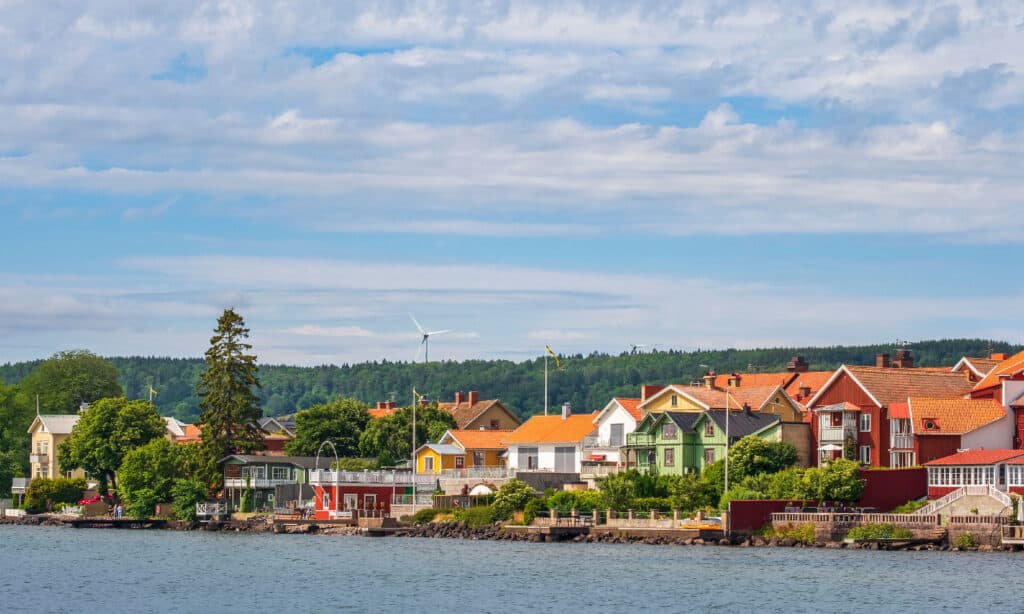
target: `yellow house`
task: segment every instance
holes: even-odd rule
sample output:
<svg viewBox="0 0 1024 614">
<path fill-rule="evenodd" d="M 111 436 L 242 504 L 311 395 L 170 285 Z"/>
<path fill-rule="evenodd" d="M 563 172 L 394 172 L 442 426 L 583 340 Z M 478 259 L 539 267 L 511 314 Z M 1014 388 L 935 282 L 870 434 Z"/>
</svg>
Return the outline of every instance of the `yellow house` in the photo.
<svg viewBox="0 0 1024 614">
<path fill-rule="evenodd" d="M 464 468 L 465 460 L 465 450 L 450 444 L 440 444 L 426 443 L 418 449 L 416 455 L 416 472 L 422 474 L 441 474 L 444 470 Z"/>
<path fill-rule="evenodd" d="M 782 422 L 795 423 L 803 423 L 803 413 L 800 407 L 786 392 L 781 385 L 744 387 L 739 385 L 722 388 L 712 386 L 707 378 L 704 386 L 691 386 L 674 385 L 666 386 L 640 404 L 640 409 L 643 414 L 665 412 L 701 412 L 714 409 L 739 409 L 747 405 L 752 411 L 779 415 Z"/>
<path fill-rule="evenodd" d="M 37 415 L 31 424 L 28 431 L 31 436 L 30 451 L 30 478 L 41 477 L 49 478 L 62 477 L 87 477 L 82 469 L 61 473 L 57 459 L 57 448 L 63 441 L 67 439 L 80 416 L 75 415 Z"/>
<path fill-rule="evenodd" d="M 442 444 L 451 444 L 463 449 L 465 454 L 464 468 L 502 467 L 505 463 L 504 454 L 507 449 L 507 445 L 504 441 L 511 434 L 512 430 L 450 430 L 438 441 Z"/>
</svg>

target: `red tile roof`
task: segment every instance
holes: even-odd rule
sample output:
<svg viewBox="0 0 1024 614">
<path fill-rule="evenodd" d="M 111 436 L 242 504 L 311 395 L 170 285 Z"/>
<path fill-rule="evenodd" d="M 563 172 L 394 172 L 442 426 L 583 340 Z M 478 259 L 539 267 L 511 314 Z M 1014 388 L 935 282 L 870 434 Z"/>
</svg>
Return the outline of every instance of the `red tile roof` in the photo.
<svg viewBox="0 0 1024 614">
<path fill-rule="evenodd" d="M 967 392 L 968 385 L 963 376 L 949 371 L 935 372 L 927 370 L 844 365 L 844 367 L 880 404 L 887 406 L 893 403 L 905 402 L 908 397 L 913 396 L 940 398 L 959 397 Z"/>
<path fill-rule="evenodd" d="M 484 449 L 506 449 L 505 439 L 514 431 L 511 430 L 452 430 L 448 432 L 465 450 Z"/>
<path fill-rule="evenodd" d="M 965 465 L 988 465 L 1003 462 L 1020 457 L 1024 461 L 1024 450 L 986 449 L 978 449 L 961 452 L 948 456 L 930 461 L 923 465 L 928 466 Z"/>
<path fill-rule="evenodd" d="M 642 414 L 639 408 L 642 399 L 638 398 L 630 398 L 616 397 L 614 400 L 620 404 L 638 423 L 642 418 Z"/>
<path fill-rule="evenodd" d="M 373 419 L 382 418 L 392 414 L 397 410 L 395 409 L 371 408 L 367 410 L 372 420 Z"/>
<path fill-rule="evenodd" d="M 779 383 L 771 386 L 749 387 L 742 383 L 740 387 L 729 388 L 725 390 L 716 388 L 708 388 L 704 386 L 693 386 L 675 385 L 674 388 L 696 400 L 711 409 L 725 409 L 727 401 L 726 391 L 728 393 L 728 406 L 734 410 L 748 404 L 753 410 L 757 410 L 767 402 L 772 394 L 779 390 Z"/>
<path fill-rule="evenodd" d="M 974 389 L 979 390 L 996 386 L 1001 383 L 1000 375 L 1007 376 L 1012 376 L 1024 371 L 1024 351 L 1012 356 L 1001 362 L 991 369 L 985 377 L 978 382 Z"/>
<path fill-rule="evenodd" d="M 497 399 L 479 400 L 472 404 L 467 401 L 457 403 L 451 402 L 444 402 L 438 403 L 438 408 L 448 412 L 453 416 L 459 429 L 466 429 L 477 418 L 493 406 L 497 406 L 503 409 L 513 418 L 518 422 L 520 420 Z"/>
<path fill-rule="evenodd" d="M 911 397 L 908 401 L 913 432 L 918 435 L 944 435 L 968 433 L 1005 417 L 1007 412 L 1002 405 L 991 399 L 933 398 Z M 927 428 L 925 422 L 933 424 L 934 428 Z M 891 414 L 893 403 L 890 407 Z"/>
<path fill-rule="evenodd" d="M 889 406 L 888 417 L 891 419 L 912 419 L 908 403 L 891 403 Z"/>
</svg>

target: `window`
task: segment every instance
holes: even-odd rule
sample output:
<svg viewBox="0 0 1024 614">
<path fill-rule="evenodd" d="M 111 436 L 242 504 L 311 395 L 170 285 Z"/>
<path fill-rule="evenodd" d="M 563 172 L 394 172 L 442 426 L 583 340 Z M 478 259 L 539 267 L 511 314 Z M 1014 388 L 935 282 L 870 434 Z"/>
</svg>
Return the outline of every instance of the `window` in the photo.
<svg viewBox="0 0 1024 614">
<path fill-rule="evenodd" d="M 714 425 L 709 419 L 705 425 L 705 437 L 714 437 L 715 433 Z"/>
<path fill-rule="evenodd" d="M 42 454 L 47 454 L 48 452 L 49 441 L 47 440 L 43 440 L 42 443 Z"/>
<path fill-rule="evenodd" d="M 289 480 L 289 467 L 272 467 L 272 478 L 275 480 Z"/>
<path fill-rule="evenodd" d="M 322 498 L 322 508 L 326 510 L 330 508 L 330 496 L 328 492 L 324 491 Z"/>
<path fill-rule="evenodd" d="M 492 419 L 490 422 L 490 427 L 492 430 L 496 430 L 500 428 L 500 421 L 497 419 Z"/>
<path fill-rule="evenodd" d="M 704 459 L 705 465 L 709 465 L 715 463 L 715 452 L 713 448 L 709 448 L 704 450 Z"/>
<path fill-rule="evenodd" d="M 621 447 L 624 442 L 624 425 L 620 423 L 610 424 L 610 445 L 614 447 Z"/>
<path fill-rule="evenodd" d="M 674 449 L 670 448 L 666 448 L 664 451 L 664 466 L 674 466 Z"/>
<path fill-rule="evenodd" d="M 464 468 L 464 462 L 465 460 L 463 456 L 456 456 L 455 461 L 455 468 L 460 469 Z"/>
<path fill-rule="evenodd" d="M 871 414 L 866 412 L 862 412 L 860 416 L 860 432 L 871 432 Z"/>
<path fill-rule="evenodd" d="M 670 422 L 666 422 L 662 427 L 661 435 L 663 439 L 676 439 L 676 427 L 674 423 Z"/>
<path fill-rule="evenodd" d="M 426 456 L 423 460 L 423 466 L 425 472 L 430 472 L 434 470 L 434 458 L 431 456 Z"/>
<path fill-rule="evenodd" d="M 842 412 L 830 412 L 830 425 L 833 427 L 842 427 Z"/>
<path fill-rule="evenodd" d="M 871 465 L 871 446 L 859 446 L 859 459 L 860 463 L 867 465 Z"/>
<path fill-rule="evenodd" d="M 473 454 L 473 466 L 484 466 L 486 462 L 485 457 L 485 453 L 482 451 L 475 451 L 471 454 Z"/>
<path fill-rule="evenodd" d="M 363 498 L 364 509 L 369 510 L 373 510 L 376 506 L 376 494 L 365 494 Z"/>
<path fill-rule="evenodd" d="M 673 394 L 671 397 L 671 403 L 670 403 L 673 408 L 678 406 L 678 399 L 677 395 Z"/>
<path fill-rule="evenodd" d="M 538 448 L 534 447 L 523 447 L 518 449 L 518 470 L 536 470 L 539 465 L 539 459 Z"/>
</svg>

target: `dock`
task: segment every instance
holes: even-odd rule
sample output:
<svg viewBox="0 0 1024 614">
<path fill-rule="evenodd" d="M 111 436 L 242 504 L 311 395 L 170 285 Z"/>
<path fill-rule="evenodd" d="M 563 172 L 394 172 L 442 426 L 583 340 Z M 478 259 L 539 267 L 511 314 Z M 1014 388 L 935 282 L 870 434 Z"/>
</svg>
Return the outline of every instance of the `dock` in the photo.
<svg viewBox="0 0 1024 614">
<path fill-rule="evenodd" d="M 89 517 L 84 517 L 80 518 L 72 518 L 60 519 L 65 526 L 70 526 L 76 528 L 110 528 L 133 529 L 161 529 L 166 528 L 168 520 L 164 519 L 143 519 L 117 518 Z"/>
</svg>

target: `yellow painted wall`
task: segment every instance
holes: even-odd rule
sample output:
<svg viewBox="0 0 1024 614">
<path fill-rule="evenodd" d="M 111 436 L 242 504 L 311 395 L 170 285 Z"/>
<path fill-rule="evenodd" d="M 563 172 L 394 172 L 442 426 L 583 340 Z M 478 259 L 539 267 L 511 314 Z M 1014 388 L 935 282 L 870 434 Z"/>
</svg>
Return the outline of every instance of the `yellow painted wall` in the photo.
<svg viewBox="0 0 1024 614">
<path fill-rule="evenodd" d="M 479 466 L 490 467 L 503 466 L 503 461 L 499 456 L 501 451 L 495 450 L 484 450 L 484 464 Z M 467 450 L 466 457 L 466 467 L 471 467 L 475 466 L 473 452 L 472 450 Z"/>
<path fill-rule="evenodd" d="M 656 413 L 668 411 L 681 412 L 697 412 L 704 411 L 703 408 L 684 396 L 671 391 L 667 391 L 660 397 L 649 402 L 644 408 L 648 413 Z M 672 396 L 676 396 L 676 405 L 672 406 Z"/>
<path fill-rule="evenodd" d="M 782 422 L 802 422 L 802 412 L 787 397 L 780 392 L 773 396 L 765 406 L 760 411 L 764 413 L 779 415 Z"/>
<path fill-rule="evenodd" d="M 417 473 L 429 473 L 440 474 L 443 470 L 456 468 L 456 456 L 452 455 L 441 455 L 426 447 L 417 454 Z M 426 470 L 425 458 L 433 458 L 434 469 L 430 471 Z"/>
<path fill-rule="evenodd" d="M 30 463 L 29 478 L 40 477 L 56 478 L 65 476 L 60 471 L 57 455 L 57 447 L 67 439 L 67 435 L 36 431 L 32 433 L 29 456 L 46 455 L 46 463 Z M 76 469 L 71 473 L 71 477 L 85 477 L 85 472 L 81 469 Z M 45 468 L 45 472 L 41 472 L 40 468 Z"/>
<path fill-rule="evenodd" d="M 505 411 L 496 406 L 492 406 L 479 416 L 467 425 L 461 427 L 468 430 L 476 430 L 482 427 L 489 429 L 507 429 L 512 430 L 517 428 L 522 423 L 514 419 Z M 491 421 L 497 420 L 497 426 L 492 426 Z"/>
</svg>

